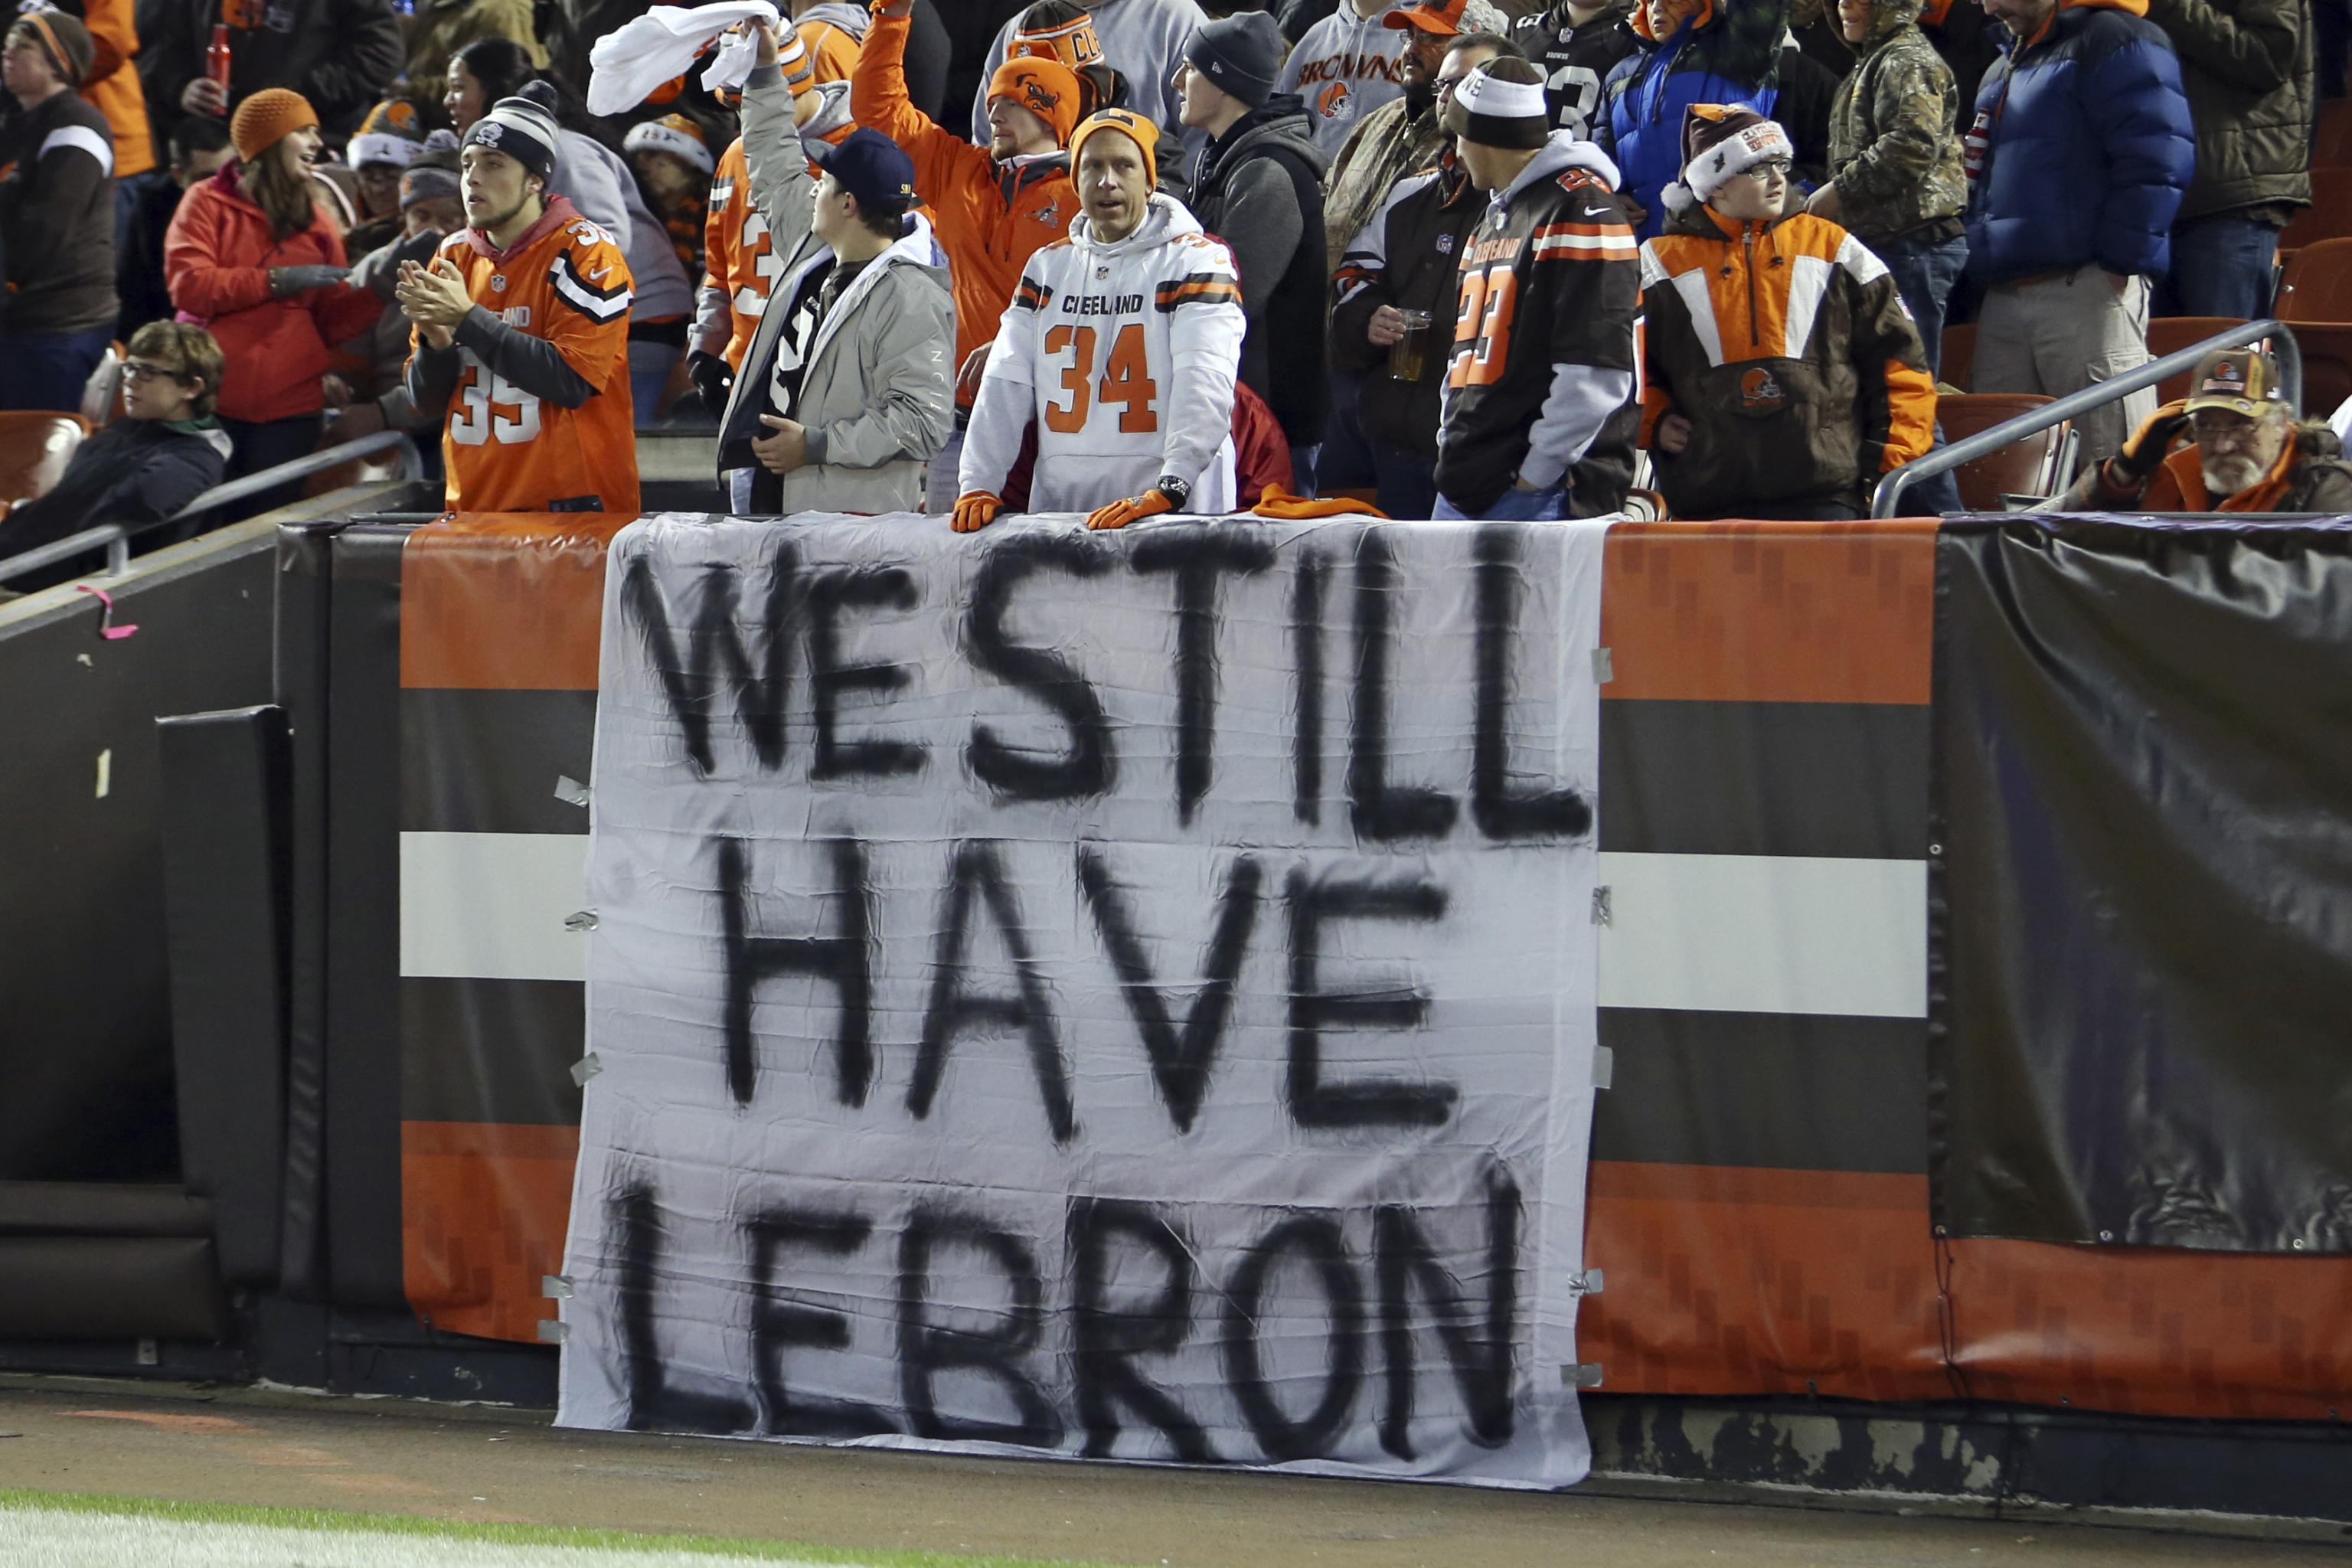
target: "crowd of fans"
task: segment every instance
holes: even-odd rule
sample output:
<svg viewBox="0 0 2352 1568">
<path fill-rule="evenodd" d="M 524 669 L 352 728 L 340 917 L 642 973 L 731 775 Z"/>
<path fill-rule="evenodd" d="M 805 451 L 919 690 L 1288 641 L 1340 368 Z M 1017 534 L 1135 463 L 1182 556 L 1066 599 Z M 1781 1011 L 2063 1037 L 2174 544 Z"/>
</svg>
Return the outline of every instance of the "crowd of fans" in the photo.
<svg viewBox="0 0 2352 1568">
<path fill-rule="evenodd" d="M 633 510 L 632 427 L 706 428 L 739 511 L 930 510 L 972 529 L 1005 510 L 1079 510 L 1105 527 L 1158 511 L 1375 504 L 1393 516 L 1566 518 L 1616 510 L 1647 453 L 1649 481 L 1675 516 L 1855 518 L 1880 476 L 1934 445 L 1943 330 L 1974 321 L 1973 391 L 2064 395 L 2146 363 L 2151 313 L 2258 319 L 2269 310 L 2280 230 L 2308 203 L 2317 101 L 2346 90 L 2346 0 L 786 0 L 772 25 L 741 4 L 651 15 L 639 0 L 26 0 L 0 49 L 0 409 L 81 410 L 102 364 L 121 376 L 110 424 L 54 493 L 0 521 L 0 554 L 96 521 L 160 519 L 201 488 L 387 427 L 410 431 L 467 508 Z M 2332 433 L 2294 422 L 2264 355 L 2243 352 L 2202 366 L 2184 405 L 2138 392 L 2083 416 L 2076 504 L 2345 505 L 2352 482 Z M 1914 499 L 1956 507 L 1948 479 Z"/>
</svg>

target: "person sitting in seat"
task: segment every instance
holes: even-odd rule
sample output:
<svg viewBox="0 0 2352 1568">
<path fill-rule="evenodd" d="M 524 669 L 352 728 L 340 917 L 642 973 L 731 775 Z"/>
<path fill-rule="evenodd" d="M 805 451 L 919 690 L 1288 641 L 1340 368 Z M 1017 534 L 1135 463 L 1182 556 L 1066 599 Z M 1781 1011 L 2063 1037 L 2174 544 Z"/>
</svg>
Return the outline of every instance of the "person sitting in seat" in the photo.
<svg viewBox="0 0 2352 1568">
<path fill-rule="evenodd" d="M 2296 421 L 2294 408 L 2279 393 L 2277 365 L 2268 353 L 2240 347 L 2204 355 L 2191 374 L 2189 397 L 2166 405 L 2143 423 L 2116 456 L 2090 468 L 2050 510 L 2124 510 L 2147 512 L 2343 513 L 2352 510 L 2352 473 L 2336 432 L 2326 420 Z M 2184 434 L 2189 443 L 2173 448 Z"/>
<path fill-rule="evenodd" d="M 100 525 L 118 524 L 135 529 L 170 517 L 222 479 L 231 443 L 213 413 L 224 363 L 222 350 L 207 331 L 186 323 L 156 321 L 133 334 L 122 363 L 124 416 L 82 442 L 57 485 L 47 495 L 16 505 L 0 522 L 0 556 L 12 556 Z M 148 546 L 190 536 L 215 517 L 139 542 Z M 9 584 L 23 591 L 71 575 L 61 571 L 52 577 Z"/>
</svg>

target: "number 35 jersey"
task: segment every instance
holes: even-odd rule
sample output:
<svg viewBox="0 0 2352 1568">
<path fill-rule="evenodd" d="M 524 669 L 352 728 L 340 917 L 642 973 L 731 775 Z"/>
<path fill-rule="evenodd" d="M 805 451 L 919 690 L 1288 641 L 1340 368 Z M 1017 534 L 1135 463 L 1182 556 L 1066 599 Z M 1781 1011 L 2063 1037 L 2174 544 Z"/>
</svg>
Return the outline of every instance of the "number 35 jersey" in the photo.
<svg viewBox="0 0 2352 1568">
<path fill-rule="evenodd" d="M 447 405 L 444 438 L 447 503 L 454 511 L 594 510 L 635 518 L 640 505 L 627 346 L 633 280 L 622 250 L 612 236 L 557 197 L 545 216 L 504 254 L 494 251 L 477 229 L 460 231 L 437 252 L 457 266 L 478 309 L 457 330 L 458 370 Z"/>
<path fill-rule="evenodd" d="M 1148 490 L 1165 474 L 1192 485 L 1191 512 L 1223 513 L 1234 501 L 1230 435 L 1244 321 L 1234 263 L 1226 246 L 1208 237 L 1181 203 L 1155 193 L 1140 225 L 1121 241 L 1098 242 L 1084 215 L 1074 220 L 1069 237 L 1037 250 L 1028 259 L 992 348 L 969 427 L 960 477 L 961 490 L 999 494 L 1033 421 L 1038 443 L 1029 506 L 1033 511 L 1086 511 Z"/>
</svg>

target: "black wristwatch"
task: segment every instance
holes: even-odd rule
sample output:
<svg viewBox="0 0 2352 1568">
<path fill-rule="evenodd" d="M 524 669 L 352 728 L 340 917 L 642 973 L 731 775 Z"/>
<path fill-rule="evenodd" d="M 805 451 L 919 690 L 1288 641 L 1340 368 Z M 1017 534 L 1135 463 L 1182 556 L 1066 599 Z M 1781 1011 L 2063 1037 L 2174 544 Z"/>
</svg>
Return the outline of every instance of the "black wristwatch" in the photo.
<svg viewBox="0 0 2352 1568">
<path fill-rule="evenodd" d="M 1154 488 L 1170 500 L 1171 510 L 1182 510 L 1188 502 L 1191 490 L 1191 484 L 1171 474 L 1164 474 L 1157 480 Z"/>
</svg>

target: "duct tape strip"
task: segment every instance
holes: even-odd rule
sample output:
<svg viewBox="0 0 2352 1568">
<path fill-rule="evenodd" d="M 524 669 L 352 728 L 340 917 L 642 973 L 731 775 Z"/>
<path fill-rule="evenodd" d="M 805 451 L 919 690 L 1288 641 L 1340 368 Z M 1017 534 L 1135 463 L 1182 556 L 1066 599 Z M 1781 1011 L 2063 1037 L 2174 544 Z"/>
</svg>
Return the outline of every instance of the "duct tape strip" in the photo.
<svg viewBox="0 0 2352 1568">
<path fill-rule="evenodd" d="M 1594 679 L 1597 684 L 1610 684 L 1613 679 L 1613 661 L 1612 648 L 1601 646 L 1592 650 L 1591 661 Z"/>
<path fill-rule="evenodd" d="M 574 1289 L 571 1277 L 561 1275 L 541 1276 L 541 1294 L 543 1298 L 567 1300 L 574 1297 Z"/>
<path fill-rule="evenodd" d="M 1594 1389 L 1601 1386 L 1603 1379 L 1603 1364 L 1597 1363 L 1563 1363 L 1560 1368 L 1562 1384 L 1580 1389 Z"/>
<path fill-rule="evenodd" d="M 591 788 L 566 775 L 559 774 L 553 793 L 556 799 L 566 804 L 586 808 L 591 803 Z"/>
<path fill-rule="evenodd" d="M 568 1332 L 566 1325 L 555 1320 L 541 1320 L 537 1325 L 537 1337 L 540 1342 L 560 1345 L 565 1342 Z"/>
<path fill-rule="evenodd" d="M 1595 1048 L 1593 1073 L 1593 1086 L 1596 1090 L 1606 1090 L 1612 1087 L 1613 1075 L 1613 1048 L 1607 1047 L 1599 1047 Z"/>
<path fill-rule="evenodd" d="M 570 1070 L 570 1075 L 576 1086 L 583 1086 L 602 1070 L 602 1064 L 597 1055 L 592 1051 L 573 1064 Z"/>
</svg>

